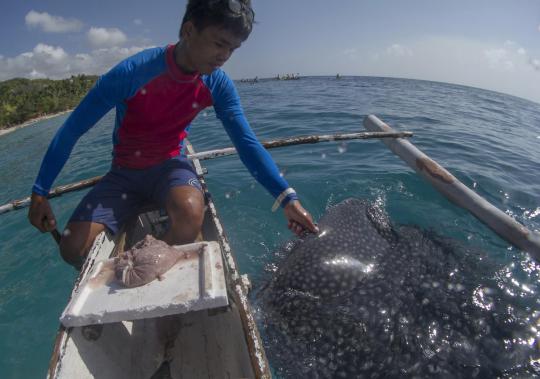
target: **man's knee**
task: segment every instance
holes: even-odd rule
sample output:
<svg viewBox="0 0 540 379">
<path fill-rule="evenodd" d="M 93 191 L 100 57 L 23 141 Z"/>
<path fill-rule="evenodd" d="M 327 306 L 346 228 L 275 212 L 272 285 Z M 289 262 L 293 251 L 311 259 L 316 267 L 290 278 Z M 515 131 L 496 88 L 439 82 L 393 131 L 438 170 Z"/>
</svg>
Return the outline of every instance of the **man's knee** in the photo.
<svg viewBox="0 0 540 379">
<path fill-rule="evenodd" d="M 199 233 L 204 219 L 204 199 L 202 194 L 199 190 L 186 186 L 181 187 L 173 187 L 170 192 L 167 203 L 167 211 L 170 221 L 170 226 L 168 231 L 164 237 L 165 242 L 170 244 L 187 243 L 194 241 Z"/>
<path fill-rule="evenodd" d="M 204 214 L 204 200 L 201 192 L 190 187 L 182 188 L 184 187 L 174 187 L 170 192 L 167 203 L 167 211 L 172 223 L 180 223 L 184 222 L 197 224 L 201 222 Z"/>
</svg>

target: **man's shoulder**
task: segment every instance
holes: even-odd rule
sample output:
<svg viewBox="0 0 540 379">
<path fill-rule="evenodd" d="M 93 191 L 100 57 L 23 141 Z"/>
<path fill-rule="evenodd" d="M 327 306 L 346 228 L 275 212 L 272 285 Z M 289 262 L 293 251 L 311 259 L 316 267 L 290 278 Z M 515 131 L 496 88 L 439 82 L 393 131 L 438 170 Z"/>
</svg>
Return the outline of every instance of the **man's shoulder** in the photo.
<svg viewBox="0 0 540 379">
<path fill-rule="evenodd" d="M 220 92 L 226 90 L 230 90 L 234 88 L 234 83 L 226 73 L 222 69 L 218 68 L 208 75 L 203 75 L 201 78 L 202 80 L 212 92 L 218 91 Z"/>
<path fill-rule="evenodd" d="M 149 64 L 157 63 L 161 64 L 165 64 L 165 60 L 164 58 L 166 51 L 166 47 L 154 47 L 150 48 L 144 49 L 126 58 L 118 64 L 127 69 L 134 69 L 141 66 L 145 66 Z"/>
<path fill-rule="evenodd" d="M 100 77 L 96 85 L 97 88 L 101 88 L 103 97 L 111 97 L 111 104 L 116 104 L 119 100 L 133 96 L 140 87 L 162 73 L 166 68 L 166 58 L 165 60 L 166 47 L 153 47 L 138 52 L 126 58 L 120 62 L 105 74 Z"/>
</svg>

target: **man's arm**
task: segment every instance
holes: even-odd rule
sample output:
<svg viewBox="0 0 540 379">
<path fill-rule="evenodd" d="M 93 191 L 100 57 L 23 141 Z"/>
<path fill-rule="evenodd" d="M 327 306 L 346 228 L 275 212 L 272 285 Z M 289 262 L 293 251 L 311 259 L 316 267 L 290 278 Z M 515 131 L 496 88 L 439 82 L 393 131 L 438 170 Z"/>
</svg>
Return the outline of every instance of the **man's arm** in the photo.
<svg viewBox="0 0 540 379">
<path fill-rule="evenodd" d="M 42 232 L 51 231 L 56 227 L 56 221 L 46 196 L 47 196 L 54 181 L 65 164 L 77 140 L 122 99 L 122 94 L 119 86 L 114 85 L 126 71 L 119 65 L 100 78 L 94 86 L 75 109 L 55 135 L 44 157 L 37 177 L 32 189 L 31 203 L 28 216 L 31 223 Z"/>
<path fill-rule="evenodd" d="M 245 117 L 234 85 L 230 79 L 223 73 L 214 95 L 214 106 L 218 117 L 223 124 L 225 129 L 238 152 L 240 158 L 255 179 L 265 187 L 276 200 L 276 205 L 283 207 L 291 230 L 299 234 L 305 229 L 314 232 L 318 231 L 310 215 L 301 205 L 295 191 L 290 188 L 287 182 L 281 175 L 271 156 L 256 138 Z"/>
<path fill-rule="evenodd" d="M 119 86 L 116 86 L 112 83 L 117 83 L 120 75 L 123 75 L 122 69 L 117 66 L 106 74 L 99 78 L 95 85 L 82 100 L 57 132 L 52 141 L 43 159 L 38 176 L 32 189 L 32 192 L 43 196 L 47 195 L 54 181 L 65 164 L 70 155 L 73 148 L 78 139 L 92 127 L 109 111 L 115 106 L 120 99 Z"/>
</svg>

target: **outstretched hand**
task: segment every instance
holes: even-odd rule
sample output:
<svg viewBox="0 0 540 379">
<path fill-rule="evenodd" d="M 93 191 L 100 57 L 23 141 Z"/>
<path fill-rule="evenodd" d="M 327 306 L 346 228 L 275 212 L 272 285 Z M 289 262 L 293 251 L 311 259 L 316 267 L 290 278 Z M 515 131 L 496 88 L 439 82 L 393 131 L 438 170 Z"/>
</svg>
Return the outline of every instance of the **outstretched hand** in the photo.
<svg viewBox="0 0 540 379">
<path fill-rule="evenodd" d="M 288 221 L 288 228 L 297 235 L 299 236 L 305 231 L 314 233 L 318 233 L 318 227 L 314 223 L 312 217 L 309 212 L 304 209 L 298 200 L 291 200 L 284 208 L 285 217 L 286 217 Z"/>
</svg>

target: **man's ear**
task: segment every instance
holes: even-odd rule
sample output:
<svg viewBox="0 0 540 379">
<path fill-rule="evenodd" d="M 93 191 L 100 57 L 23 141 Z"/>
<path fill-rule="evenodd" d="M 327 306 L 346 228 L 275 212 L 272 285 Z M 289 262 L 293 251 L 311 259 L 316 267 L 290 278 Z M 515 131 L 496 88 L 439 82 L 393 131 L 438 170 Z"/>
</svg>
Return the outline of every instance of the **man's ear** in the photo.
<svg viewBox="0 0 540 379">
<path fill-rule="evenodd" d="M 192 21 L 186 21 L 182 27 L 181 34 L 182 39 L 188 39 L 193 35 L 194 29 L 194 25 Z"/>
</svg>

